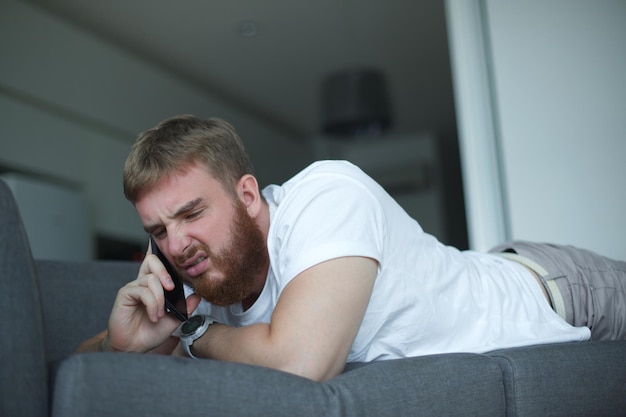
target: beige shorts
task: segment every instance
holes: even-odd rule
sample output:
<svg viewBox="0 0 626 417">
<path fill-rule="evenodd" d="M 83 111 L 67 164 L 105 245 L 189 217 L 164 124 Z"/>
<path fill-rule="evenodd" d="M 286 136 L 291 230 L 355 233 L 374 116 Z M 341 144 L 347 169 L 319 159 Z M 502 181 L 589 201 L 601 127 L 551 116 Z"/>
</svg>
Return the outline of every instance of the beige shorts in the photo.
<svg viewBox="0 0 626 417">
<path fill-rule="evenodd" d="M 497 246 L 489 251 L 493 253 L 508 253 L 517 254 L 519 261 L 537 273 L 543 282 L 549 294 L 552 305 L 556 312 L 569 323 L 577 327 L 586 326 L 591 330 L 591 340 L 609 340 L 626 339 L 626 262 L 614 260 L 597 254 L 591 251 L 570 246 L 520 241 L 512 241 Z"/>
</svg>

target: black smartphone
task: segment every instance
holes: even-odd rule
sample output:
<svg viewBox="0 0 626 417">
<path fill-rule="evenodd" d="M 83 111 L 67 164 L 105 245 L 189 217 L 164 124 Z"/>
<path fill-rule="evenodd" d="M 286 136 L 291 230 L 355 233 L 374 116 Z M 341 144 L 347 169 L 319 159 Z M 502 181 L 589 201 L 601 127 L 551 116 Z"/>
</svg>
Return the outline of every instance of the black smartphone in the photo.
<svg viewBox="0 0 626 417">
<path fill-rule="evenodd" d="M 187 321 L 188 317 L 186 306 L 186 303 L 183 284 L 176 271 L 159 249 L 152 237 L 150 237 L 152 253 L 157 255 L 170 275 L 175 285 L 174 289 L 170 291 L 164 290 L 165 296 L 165 306 L 167 311 L 183 322 Z"/>
</svg>

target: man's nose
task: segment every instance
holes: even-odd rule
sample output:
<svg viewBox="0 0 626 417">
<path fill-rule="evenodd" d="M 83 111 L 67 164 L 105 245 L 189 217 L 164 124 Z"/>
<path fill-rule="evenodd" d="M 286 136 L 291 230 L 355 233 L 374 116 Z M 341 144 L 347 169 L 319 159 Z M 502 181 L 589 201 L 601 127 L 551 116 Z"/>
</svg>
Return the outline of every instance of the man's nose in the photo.
<svg viewBox="0 0 626 417">
<path fill-rule="evenodd" d="M 175 257 L 183 256 L 186 251 L 190 245 L 191 240 L 186 234 L 179 232 L 174 232 L 169 235 L 168 242 L 170 254 Z"/>
</svg>

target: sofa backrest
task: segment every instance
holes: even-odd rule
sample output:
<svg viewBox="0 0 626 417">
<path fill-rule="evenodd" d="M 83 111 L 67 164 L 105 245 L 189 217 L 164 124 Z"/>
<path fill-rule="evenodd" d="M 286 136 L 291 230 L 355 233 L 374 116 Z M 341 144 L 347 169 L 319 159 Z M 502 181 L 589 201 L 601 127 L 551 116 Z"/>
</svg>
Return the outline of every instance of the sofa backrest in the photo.
<svg viewBox="0 0 626 417">
<path fill-rule="evenodd" d="M 0 377 L 0 416 L 45 416 L 48 412 L 48 379 L 45 355 L 43 322 L 40 295 L 29 242 L 12 192 L 4 181 L 0 180 L 0 333 L 3 339 L 0 349 L 0 356 L 2 361 Z"/>
<path fill-rule="evenodd" d="M 127 261 L 106 261 L 72 262 L 48 260 L 35 260 L 35 268 L 41 293 L 42 301 L 46 358 L 51 368 L 55 370 L 59 362 L 65 359 L 74 352 L 80 343 L 105 329 L 117 291 L 123 286 L 137 277 L 140 263 Z"/>
</svg>

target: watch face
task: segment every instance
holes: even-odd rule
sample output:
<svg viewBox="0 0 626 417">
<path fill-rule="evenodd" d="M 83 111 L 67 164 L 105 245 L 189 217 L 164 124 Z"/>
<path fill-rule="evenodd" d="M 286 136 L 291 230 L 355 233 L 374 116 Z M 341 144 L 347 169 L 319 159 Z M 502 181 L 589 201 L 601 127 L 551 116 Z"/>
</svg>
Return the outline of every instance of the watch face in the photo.
<svg viewBox="0 0 626 417">
<path fill-rule="evenodd" d="M 193 316 L 182 325 L 181 330 L 182 334 L 185 335 L 189 335 L 194 333 L 204 322 L 204 318 L 199 315 L 195 315 L 197 316 Z"/>
</svg>

